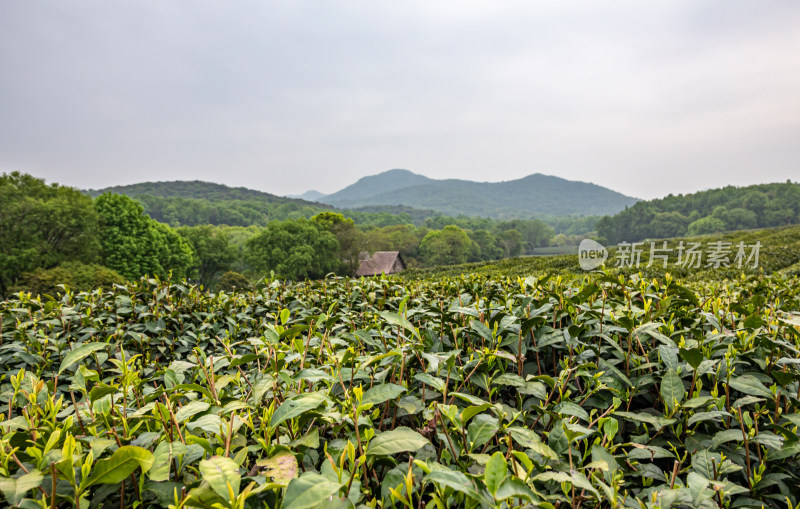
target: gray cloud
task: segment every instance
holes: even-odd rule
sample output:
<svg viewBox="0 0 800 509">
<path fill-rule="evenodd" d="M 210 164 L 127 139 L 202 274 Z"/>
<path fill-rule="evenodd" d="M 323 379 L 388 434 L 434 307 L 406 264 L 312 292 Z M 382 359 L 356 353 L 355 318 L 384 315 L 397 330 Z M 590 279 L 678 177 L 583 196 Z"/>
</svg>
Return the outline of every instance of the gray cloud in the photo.
<svg viewBox="0 0 800 509">
<path fill-rule="evenodd" d="M 284 194 L 316 188 L 330 193 L 361 176 L 400 166 L 436 178 L 459 177 L 487 181 L 506 180 L 538 172 L 594 182 L 644 198 L 725 185 L 797 179 L 800 150 L 800 31 L 800 5 L 795 2 L 704 1 L 410 2 L 165 2 L 153 0 L 57 2 L 12 0 L 0 3 L 0 171 L 20 170 L 78 187 L 98 187 L 148 180 L 203 179 Z"/>
</svg>

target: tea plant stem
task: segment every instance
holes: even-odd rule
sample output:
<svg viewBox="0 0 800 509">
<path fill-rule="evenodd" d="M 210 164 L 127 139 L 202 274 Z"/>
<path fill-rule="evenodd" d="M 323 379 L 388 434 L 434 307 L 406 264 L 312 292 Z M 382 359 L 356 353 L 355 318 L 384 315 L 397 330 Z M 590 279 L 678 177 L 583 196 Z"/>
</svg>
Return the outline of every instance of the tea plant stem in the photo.
<svg viewBox="0 0 800 509">
<path fill-rule="evenodd" d="M 231 438 L 233 430 L 234 413 L 232 413 L 229 422 L 228 431 L 226 435 L 225 446 L 225 450 L 224 457 L 230 457 L 230 450 Z"/>
<path fill-rule="evenodd" d="M 135 494 L 141 505 L 142 501 L 142 497 L 139 489 L 139 485 L 136 477 L 136 473 L 135 472 L 130 475 L 134 489 Z"/>
<path fill-rule="evenodd" d="M 571 440 L 568 440 L 568 453 L 570 469 L 571 474 L 574 470 L 571 445 Z M 571 491 L 572 503 L 572 507 L 576 507 L 575 498 L 575 488 L 574 483 L 571 483 Z"/>
<path fill-rule="evenodd" d="M 453 455 L 453 459 L 457 462 L 457 453 L 454 447 L 450 438 L 449 433 L 439 410 L 438 405 L 435 404 L 434 410 L 435 416 L 439 421 L 443 429 L 444 433 Z"/>
<path fill-rule="evenodd" d="M 354 478 L 359 466 L 360 462 L 360 458 L 358 459 L 357 459 L 350 474 L 350 476 L 345 493 L 346 498 L 349 494 Z"/>
<path fill-rule="evenodd" d="M 674 486 L 676 478 L 679 468 L 679 463 L 676 459 L 674 462 L 671 478 L 670 481 L 670 489 L 674 489 Z"/>
<path fill-rule="evenodd" d="M 480 359 L 473 369 L 469 374 L 462 382 L 459 386 L 454 392 L 459 392 L 464 386 L 471 377 L 474 374 L 481 363 Z M 452 396 L 449 402 L 449 404 L 453 404 L 455 397 L 456 396 Z"/>
<path fill-rule="evenodd" d="M 307 339 L 305 343 L 304 350 L 301 360 L 299 368 L 301 371 L 304 367 L 305 361 L 309 348 L 311 339 L 313 336 L 313 321 L 311 321 L 309 325 L 308 333 L 307 335 Z"/>
<path fill-rule="evenodd" d="M 443 404 L 446 404 L 447 394 L 447 388 L 449 384 L 450 376 L 451 375 L 450 368 L 448 368 L 447 376 L 446 379 L 443 390 Z"/>
<path fill-rule="evenodd" d="M 751 470 L 751 466 L 748 435 L 745 430 L 741 407 L 738 407 L 738 411 L 740 427 L 742 432 L 745 447 L 746 455 L 747 479 L 748 485 L 752 493 Z"/>
<path fill-rule="evenodd" d="M 760 435 L 759 434 L 758 423 L 758 418 L 761 416 L 757 414 L 756 416 L 755 414 L 753 421 L 754 421 L 755 435 L 756 436 Z M 763 458 L 760 445 L 757 444 L 757 450 L 756 448 L 759 458 L 759 462 L 763 464 Z"/>
<path fill-rule="evenodd" d="M 714 458 L 711 459 L 714 478 L 714 481 L 717 481 L 718 477 L 718 472 L 716 462 Z M 717 502 L 717 503 L 720 508 L 721 509 L 723 506 L 719 490 L 715 490 L 715 494 Z"/>
<path fill-rule="evenodd" d="M 51 494 L 50 509 L 56 509 L 56 497 L 57 479 L 57 475 L 56 471 L 55 462 L 51 462 L 50 466 L 51 478 Z"/>
<path fill-rule="evenodd" d="M 166 395 L 164 395 L 165 403 L 169 413 L 171 422 L 173 423 L 177 431 L 180 440 L 184 445 L 186 444 L 181 431 L 180 426 L 172 410 L 171 403 Z"/>
<path fill-rule="evenodd" d="M 696 382 L 697 370 L 693 368 L 693 375 L 690 389 L 688 397 L 690 400 L 693 396 L 694 390 Z"/>
<path fill-rule="evenodd" d="M 110 425 L 106 419 L 106 424 L 109 428 L 109 432 L 113 435 L 116 442 L 119 447 L 122 447 L 122 444 L 116 431 L 115 427 L 110 426 Z"/>
<path fill-rule="evenodd" d="M 204 362 L 202 362 L 196 351 L 195 354 L 198 364 L 201 368 L 209 384 L 209 387 L 216 404 L 219 404 L 219 399 L 215 387 L 213 376 L 213 359 L 211 362 L 211 377 L 205 366 Z"/>
<path fill-rule="evenodd" d="M 536 342 L 535 334 L 533 330 L 533 328 L 531 328 L 530 335 L 531 333 L 532 342 L 535 354 L 537 364 L 538 374 L 540 376 L 542 375 L 542 371 L 539 354 L 538 349 Z"/>
<path fill-rule="evenodd" d="M 160 424 L 161 424 L 168 436 L 170 441 L 174 441 L 174 435 L 172 429 L 172 424 L 168 425 L 164 419 L 162 414 L 160 410 L 156 407 L 155 413 Z"/>
<path fill-rule="evenodd" d="M 591 423 L 586 427 L 591 428 L 598 423 L 600 419 L 604 418 L 606 416 L 611 412 L 615 410 L 614 406 L 610 406 L 606 411 L 591 422 Z"/>
<path fill-rule="evenodd" d="M 70 391 L 70 394 L 73 405 L 78 422 L 80 428 L 83 435 L 85 436 L 86 435 L 86 431 L 81 417 L 79 411 L 73 391 Z"/>
</svg>

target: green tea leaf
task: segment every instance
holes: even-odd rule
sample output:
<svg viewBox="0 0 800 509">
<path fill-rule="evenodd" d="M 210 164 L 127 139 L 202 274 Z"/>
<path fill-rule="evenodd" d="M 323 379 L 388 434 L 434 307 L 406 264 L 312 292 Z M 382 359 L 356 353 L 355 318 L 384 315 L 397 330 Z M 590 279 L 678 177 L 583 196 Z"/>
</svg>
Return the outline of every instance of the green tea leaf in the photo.
<svg viewBox="0 0 800 509">
<path fill-rule="evenodd" d="M 309 393 L 299 395 L 285 401 L 277 408 L 273 414 L 269 425 L 274 428 L 278 426 L 285 421 L 299 416 L 309 411 L 314 410 L 325 402 L 325 397 L 318 393 Z"/>
<path fill-rule="evenodd" d="M 504 456 L 500 451 L 496 451 L 491 457 L 485 468 L 484 475 L 484 482 L 489 492 L 494 496 L 496 495 L 498 489 L 507 476 L 508 470 Z"/>
<path fill-rule="evenodd" d="M 175 417 L 178 423 L 181 423 L 193 416 L 199 413 L 202 413 L 210 408 L 210 404 L 205 402 L 197 401 L 192 401 L 180 409 L 175 413 Z"/>
<path fill-rule="evenodd" d="M 387 311 L 382 311 L 377 313 L 385 320 L 391 324 L 397 326 L 401 327 L 409 331 L 412 335 L 418 339 L 420 339 L 419 333 L 415 327 L 404 317 L 396 313 L 391 312 Z"/>
<path fill-rule="evenodd" d="M 207 460 L 201 460 L 199 464 L 199 470 L 204 481 L 207 481 L 216 494 L 225 500 L 229 500 L 229 486 L 233 490 L 234 495 L 238 495 L 240 486 L 241 478 L 238 465 L 234 461 L 229 458 L 218 456 L 214 456 Z"/>
<path fill-rule="evenodd" d="M 170 443 L 167 441 L 160 441 L 154 452 L 154 461 L 152 466 L 148 473 L 150 480 L 158 482 L 168 480 L 172 461 Z"/>
<path fill-rule="evenodd" d="M 686 393 L 682 380 L 676 372 L 670 369 L 662 379 L 660 391 L 662 397 L 666 405 L 670 410 L 674 409 L 676 404 L 682 402 Z"/>
<path fill-rule="evenodd" d="M 69 367 L 79 361 L 97 351 L 103 350 L 109 346 L 107 343 L 90 343 L 84 344 L 70 351 L 64 358 L 59 369 L 58 374 L 60 374 Z"/>
<path fill-rule="evenodd" d="M 423 447 L 424 445 L 429 444 L 428 440 L 417 432 L 405 427 L 398 427 L 396 429 L 382 433 L 374 437 L 370 442 L 367 449 L 366 454 L 370 456 L 390 455 L 405 452 L 413 452 Z"/>
<path fill-rule="evenodd" d="M 381 404 L 388 400 L 393 400 L 397 398 L 407 390 L 404 387 L 390 383 L 376 385 L 366 391 L 363 396 L 362 404 L 368 404 L 376 405 Z"/>
<path fill-rule="evenodd" d="M 129 446 L 123 446 L 116 450 L 110 458 L 98 460 L 92 470 L 92 473 L 85 482 L 85 488 L 97 484 L 115 484 L 119 483 L 139 468 L 145 473 L 150 469 L 154 462 L 154 457 L 152 453 L 145 449 L 140 447 L 127 445 Z"/>
<path fill-rule="evenodd" d="M 342 485 L 339 483 L 333 482 L 326 477 L 322 475 L 314 473 L 307 473 L 302 476 L 291 480 L 288 485 L 282 503 L 282 507 L 296 509 L 308 509 L 320 507 L 324 504 L 332 502 Z"/>
<path fill-rule="evenodd" d="M 19 504 L 31 490 L 35 490 L 41 485 L 43 478 L 42 473 L 37 470 L 34 470 L 15 479 L 11 478 L 6 478 L 0 477 L 0 489 L 7 501 L 14 505 Z"/>
<path fill-rule="evenodd" d="M 464 474 L 460 472 L 451 470 L 439 469 L 431 472 L 423 478 L 425 482 L 434 482 L 435 484 L 449 487 L 468 496 L 472 501 L 480 501 L 482 498 L 474 486 L 473 482 Z"/>
<path fill-rule="evenodd" d="M 693 369 L 697 369 L 704 359 L 702 351 L 698 348 L 684 349 L 686 348 L 680 348 L 680 354 L 684 359 Z"/>
<path fill-rule="evenodd" d="M 293 479 L 297 477 L 298 467 L 298 462 L 294 455 L 289 452 L 282 452 L 268 459 L 257 460 L 256 465 L 264 471 L 260 472 L 271 482 L 285 486 Z"/>
<path fill-rule="evenodd" d="M 743 375 L 731 379 L 729 384 L 731 388 L 748 395 L 766 397 L 772 399 L 773 397 L 772 392 L 767 388 L 755 377 L 751 375 Z"/>
</svg>

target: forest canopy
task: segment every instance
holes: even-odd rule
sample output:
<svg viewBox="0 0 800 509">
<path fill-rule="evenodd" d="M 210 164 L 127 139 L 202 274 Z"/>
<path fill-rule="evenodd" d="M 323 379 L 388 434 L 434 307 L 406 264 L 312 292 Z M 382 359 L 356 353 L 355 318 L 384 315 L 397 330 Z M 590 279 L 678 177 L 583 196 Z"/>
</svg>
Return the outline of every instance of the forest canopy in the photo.
<svg viewBox="0 0 800 509">
<path fill-rule="evenodd" d="M 670 195 L 661 199 L 639 202 L 616 215 L 602 217 L 597 224 L 597 234 L 608 243 L 632 242 L 650 238 L 664 238 L 718 233 L 727 231 L 788 225 L 800 223 L 800 184 L 788 182 L 740 187 L 729 186 L 685 195 Z"/>
<path fill-rule="evenodd" d="M 399 251 L 410 267 L 488 260 L 533 253 L 536 248 L 547 246 L 556 232 L 541 220 L 504 221 L 467 217 L 453 218 L 402 207 L 374 208 L 347 216 L 327 206 L 313 205 L 245 189 L 187 183 L 191 197 L 176 196 L 176 183 L 166 183 L 166 189 L 143 187 L 148 194 L 133 197 L 108 191 L 93 198 L 73 188 L 52 184 L 25 174 L 13 173 L 0 176 L 0 234 L 5 241 L 0 249 L 0 295 L 21 290 L 55 294 L 62 283 L 73 290 L 104 286 L 145 276 L 188 278 L 209 288 L 240 286 L 243 277 L 255 282 L 266 275 L 284 279 L 315 279 L 331 274 L 352 276 L 358 267 L 360 253 L 382 250 Z M 228 217 L 233 225 L 210 224 Z M 559 234 L 577 243 L 582 236 Z M 170 215 L 172 224 L 158 221 Z M 192 226 L 182 224 L 190 218 Z M 276 215 L 284 219 L 268 219 Z"/>
</svg>

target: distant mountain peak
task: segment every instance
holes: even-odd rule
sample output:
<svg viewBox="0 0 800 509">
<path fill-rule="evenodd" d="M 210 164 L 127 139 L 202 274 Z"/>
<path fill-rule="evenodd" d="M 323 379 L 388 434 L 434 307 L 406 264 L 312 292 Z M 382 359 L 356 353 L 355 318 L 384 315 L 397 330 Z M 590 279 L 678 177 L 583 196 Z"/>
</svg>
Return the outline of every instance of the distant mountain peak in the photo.
<svg viewBox="0 0 800 509">
<path fill-rule="evenodd" d="M 457 179 L 437 180 L 403 169 L 394 169 L 365 177 L 337 192 L 326 196 L 318 201 L 342 208 L 399 205 L 434 210 L 447 214 L 502 218 L 569 215 L 597 215 L 614 214 L 639 200 L 598 185 L 585 182 L 567 180 L 556 176 L 534 173 L 518 179 L 500 182 L 479 182 Z"/>
<path fill-rule="evenodd" d="M 298 195 L 287 195 L 287 198 L 298 199 L 309 201 L 316 201 L 328 195 L 325 194 L 316 190 L 310 190 Z"/>
<path fill-rule="evenodd" d="M 387 192 L 412 186 L 434 182 L 432 179 L 412 172 L 404 169 L 393 169 L 374 175 L 366 176 L 361 178 L 356 182 L 335 193 L 326 196 L 319 201 L 331 204 L 338 201 L 345 200 L 360 200 L 383 192 Z"/>
</svg>

